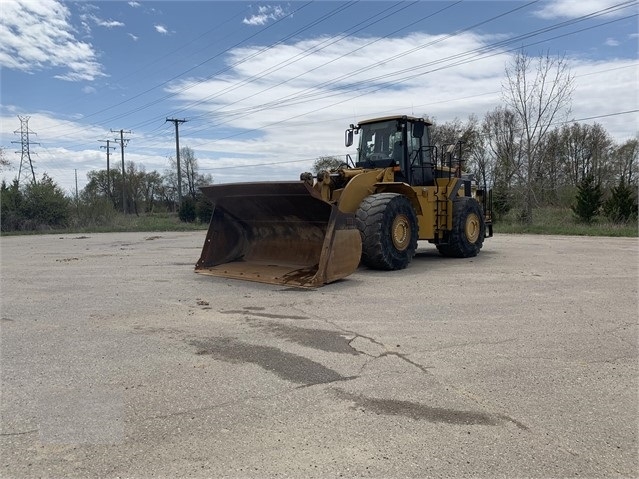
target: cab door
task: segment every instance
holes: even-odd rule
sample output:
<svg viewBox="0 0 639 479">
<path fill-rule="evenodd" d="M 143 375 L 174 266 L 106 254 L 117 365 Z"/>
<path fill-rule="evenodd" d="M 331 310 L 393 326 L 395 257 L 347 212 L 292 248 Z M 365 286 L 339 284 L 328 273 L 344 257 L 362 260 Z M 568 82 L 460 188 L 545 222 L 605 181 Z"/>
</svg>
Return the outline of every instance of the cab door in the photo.
<svg viewBox="0 0 639 479">
<path fill-rule="evenodd" d="M 410 184 L 414 186 L 428 186 L 434 184 L 434 164 L 432 158 L 433 154 L 429 142 L 428 128 L 424 126 L 423 135 L 420 137 L 413 136 L 413 122 L 410 122 L 407 129 L 408 163 L 410 171 Z"/>
</svg>

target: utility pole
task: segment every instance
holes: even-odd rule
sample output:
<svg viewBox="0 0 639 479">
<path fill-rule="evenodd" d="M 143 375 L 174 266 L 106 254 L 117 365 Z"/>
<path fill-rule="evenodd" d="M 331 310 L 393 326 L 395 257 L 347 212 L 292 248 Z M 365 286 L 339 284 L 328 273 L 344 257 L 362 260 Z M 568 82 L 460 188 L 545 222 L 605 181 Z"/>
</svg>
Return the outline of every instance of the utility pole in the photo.
<svg viewBox="0 0 639 479">
<path fill-rule="evenodd" d="M 79 201 L 78 188 L 77 169 L 75 169 L 75 205 L 77 214 L 79 214 Z"/>
<path fill-rule="evenodd" d="M 126 216 L 127 212 L 126 191 L 125 166 L 124 148 L 128 143 L 129 139 L 124 139 L 124 133 L 130 134 L 132 131 L 124 131 L 122 128 L 120 131 L 119 129 L 120 137 L 119 141 L 117 138 L 113 141 L 120 144 L 121 150 L 122 181 L 122 196 L 123 212 Z M 118 131 L 111 130 L 112 133 L 117 133 Z"/>
<path fill-rule="evenodd" d="M 181 172 L 180 159 L 179 134 L 179 124 L 188 121 L 185 119 L 173 119 L 167 118 L 165 122 L 173 122 L 175 126 L 176 152 L 177 171 L 178 189 L 178 207 L 181 206 L 182 200 Z"/>
<path fill-rule="evenodd" d="M 112 196 L 111 192 L 110 179 L 110 150 L 116 148 L 109 145 L 111 140 L 107 139 L 108 140 L 98 140 L 101 142 L 106 142 L 106 146 L 101 145 L 100 148 L 104 148 L 106 149 L 107 159 L 107 193 L 110 199 Z"/>
<path fill-rule="evenodd" d="M 20 133 L 21 138 L 20 142 L 16 141 L 12 141 L 12 143 L 21 143 L 21 159 L 18 176 L 18 183 L 20 183 L 21 174 L 23 163 L 29 162 L 29 164 L 32 174 L 32 183 L 35 185 L 36 181 L 33 163 L 30 156 L 30 145 L 35 144 L 40 145 L 29 140 L 29 134 L 35 132 L 30 132 L 28 124 L 30 117 L 26 116 L 27 117 L 18 116 L 21 123 L 21 127 L 19 131 L 17 130 L 13 132 L 16 134 Z"/>
</svg>

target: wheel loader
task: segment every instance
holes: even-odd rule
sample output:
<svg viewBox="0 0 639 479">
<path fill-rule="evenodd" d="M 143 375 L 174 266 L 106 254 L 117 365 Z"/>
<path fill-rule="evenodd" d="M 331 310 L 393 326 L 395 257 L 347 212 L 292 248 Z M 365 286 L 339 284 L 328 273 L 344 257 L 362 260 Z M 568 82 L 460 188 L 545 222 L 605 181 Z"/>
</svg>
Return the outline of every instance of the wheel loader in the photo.
<svg viewBox="0 0 639 479">
<path fill-rule="evenodd" d="M 418 240 L 426 240 L 435 245 L 442 255 L 450 257 L 472 257 L 478 254 L 485 238 L 493 235 L 491 212 L 492 194 L 479 187 L 471 175 L 464 172 L 461 143 L 437 147 L 430 144 L 429 131 L 430 123 L 421 118 L 405 116 L 392 116 L 361 121 L 345 130 L 345 146 L 352 146 L 354 135 L 359 137 L 356 161 L 347 155 L 344 163 L 334 170 L 322 171 L 316 175 L 301 173 L 299 181 L 221 184 L 203 187 L 202 191 L 213 203 L 214 209 L 202 252 L 194 271 L 202 274 L 299 287 L 318 287 L 350 275 L 361 263 L 370 268 L 385 270 L 399 270 L 407 267 L 415 254 Z"/>
</svg>

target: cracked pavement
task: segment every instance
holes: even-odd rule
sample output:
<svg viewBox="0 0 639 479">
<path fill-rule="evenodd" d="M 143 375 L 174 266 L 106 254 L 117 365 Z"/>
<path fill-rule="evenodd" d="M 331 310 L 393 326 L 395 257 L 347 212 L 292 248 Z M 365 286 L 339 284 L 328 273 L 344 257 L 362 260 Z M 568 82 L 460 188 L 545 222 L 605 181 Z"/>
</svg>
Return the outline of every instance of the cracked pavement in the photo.
<svg viewBox="0 0 639 479">
<path fill-rule="evenodd" d="M 361 268 L 347 279 L 313 291 L 201 276 L 192 273 L 206 234 L 202 233 L 125 233 L 0 237 L 2 305 L 0 327 L 0 474 L 4 477 L 429 477 L 635 477 L 639 468 L 637 436 L 638 409 L 637 342 L 639 264 L 637 239 L 498 235 L 488 240 L 477 259 L 440 258 L 433 246 L 421 243 L 416 258 L 405 271 L 383 272 Z"/>
</svg>

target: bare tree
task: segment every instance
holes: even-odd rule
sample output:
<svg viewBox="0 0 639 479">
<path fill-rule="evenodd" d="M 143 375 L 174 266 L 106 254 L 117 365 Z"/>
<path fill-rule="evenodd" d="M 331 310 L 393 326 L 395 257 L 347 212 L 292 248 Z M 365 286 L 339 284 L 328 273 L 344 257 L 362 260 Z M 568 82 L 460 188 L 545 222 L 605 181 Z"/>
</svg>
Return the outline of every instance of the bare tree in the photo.
<svg viewBox="0 0 639 479">
<path fill-rule="evenodd" d="M 481 142 L 478 118 L 474 115 L 470 115 L 466 123 L 458 118 L 443 123 L 439 123 L 434 119 L 427 119 L 433 124 L 430 128 L 430 140 L 431 146 L 437 146 L 441 152 L 444 146 L 454 144 L 461 142 L 462 146 L 462 158 L 467 159 L 472 158 L 473 152 Z"/>
<path fill-rule="evenodd" d="M 182 178 L 182 190 L 183 195 L 188 195 L 195 199 L 199 194 L 199 188 L 212 183 L 213 179 L 210 174 L 204 175 L 199 173 L 199 168 L 198 161 L 193 150 L 189 146 L 180 148 L 180 163 Z M 165 172 L 164 178 L 166 185 L 169 189 L 173 189 L 177 192 L 177 171 L 176 160 L 172 157 L 168 158 L 170 167 Z"/>
<path fill-rule="evenodd" d="M 628 185 L 636 185 L 639 174 L 639 133 L 635 138 L 628 140 L 622 144 L 615 147 L 612 153 L 612 161 L 617 183 L 621 181 Z"/>
<path fill-rule="evenodd" d="M 586 176 L 593 176 L 596 183 L 601 184 L 608 175 L 609 165 L 608 159 L 610 150 L 612 146 L 612 141 L 606 130 L 599 124 L 590 125 L 575 123 L 562 127 L 559 135 L 560 153 L 564 169 L 572 186 L 577 187 Z"/>
<path fill-rule="evenodd" d="M 522 168 L 522 130 L 516 114 L 512 110 L 502 107 L 498 107 L 486 114 L 482 122 L 482 135 L 484 139 L 487 175 L 492 180 L 489 184 L 494 188 L 495 200 L 495 209 L 498 214 L 505 214 L 512 206 L 512 201 L 515 195 L 519 191 L 518 184 L 520 180 L 518 175 Z"/>
<path fill-rule="evenodd" d="M 521 125 L 522 131 L 522 150 L 525 166 L 520 173 L 523 180 L 524 194 L 524 208 L 521 218 L 526 222 L 531 223 L 533 207 L 537 204 L 536 190 L 543 145 L 553 124 L 563 116 L 569 114 L 572 94 L 574 87 L 574 78 L 564 57 L 553 58 L 548 53 L 535 59 L 528 56 L 523 52 L 519 52 L 506 67 L 506 78 L 502 88 L 502 94 L 505 102 L 512 109 Z"/>
<path fill-rule="evenodd" d="M 542 202 L 550 204 L 558 204 L 560 201 L 560 189 L 567 183 L 564 165 L 564 159 L 565 155 L 562 146 L 560 128 L 555 128 L 547 135 L 542 149 L 543 153 L 537 169 L 538 173 L 538 187 L 540 191 Z"/>
<path fill-rule="evenodd" d="M 0 171 L 1 171 L 6 168 L 11 168 L 11 164 L 10 161 L 6 158 L 5 153 L 5 149 L 2 147 L 0 147 Z"/>
<path fill-rule="evenodd" d="M 322 171 L 332 170 L 337 169 L 340 165 L 344 164 L 344 160 L 343 160 L 336 156 L 320 156 L 313 164 L 312 170 L 316 174 Z"/>
</svg>

